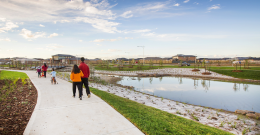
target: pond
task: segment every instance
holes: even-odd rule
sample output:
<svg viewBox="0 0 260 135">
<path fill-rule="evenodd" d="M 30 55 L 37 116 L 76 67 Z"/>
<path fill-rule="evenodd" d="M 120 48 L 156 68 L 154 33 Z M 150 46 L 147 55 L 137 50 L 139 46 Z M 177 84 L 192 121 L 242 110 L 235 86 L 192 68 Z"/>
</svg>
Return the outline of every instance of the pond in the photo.
<svg viewBox="0 0 260 135">
<path fill-rule="evenodd" d="M 162 77 L 158 78 L 154 77 L 149 78 L 131 77 L 122 77 L 122 80 L 117 83 L 128 86 L 134 86 L 135 90 L 161 97 L 181 102 L 185 102 L 185 103 L 210 107 L 231 111 L 235 111 L 236 109 L 247 110 L 255 111 L 260 113 L 260 85 L 249 84 L 226 82 L 216 81 L 210 80 L 194 79 L 190 78 L 174 77 Z"/>
</svg>

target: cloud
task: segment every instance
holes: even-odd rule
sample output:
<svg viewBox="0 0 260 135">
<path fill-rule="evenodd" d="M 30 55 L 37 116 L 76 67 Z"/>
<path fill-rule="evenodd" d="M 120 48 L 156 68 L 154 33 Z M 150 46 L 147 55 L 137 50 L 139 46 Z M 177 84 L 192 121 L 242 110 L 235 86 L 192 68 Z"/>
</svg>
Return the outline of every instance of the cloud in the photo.
<svg viewBox="0 0 260 135">
<path fill-rule="evenodd" d="M 129 18 L 133 17 L 132 11 L 127 11 L 125 12 L 121 15 L 120 16 L 125 18 Z"/>
<path fill-rule="evenodd" d="M 186 0 L 182 3 L 187 3 L 191 0 Z"/>
<path fill-rule="evenodd" d="M 12 49 L 8 49 L 10 50 L 6 50 L 9 52 L 14 51 Z"/>
<path fill-rule="evenodd" d="M 108 41 L 115 42 L 113 41 L 118 41 L 120 39 L 108 39 Z"/>
<path fill-rule="evenodd" d="M 125 39 L 134 39 L 131 37 L 125 37 Z"/>
<path fill-rule="evenodd" d="M 12 41 L 8 38 L 4 38 L 6 39 L 0 39 L 0 41 L 10 41 L 8 42 Z"/>
<path fill-rule="evenodd" d="M 102 42 L 106 40 L 104 39 L 97 39 L 93 41 L 91 42 Z"/>
<path fill-rule="evenodd" d="M 83 40 L 79 40 L 79 42 L 83 42 Z"/>
<path fill-rule="evenodd" d="M 143 29 L 141 30 L 132 30 L 131 33 L 141 33 L 150 32 L 152 30 L 148 29 Z"/>
<path fill-rule="evenodd" d="M 0 16 L 11 19 L 30 21 L 36 21 L 43 22 L 41 21 L 47 22 L 45 21 L 51 22 L 59 20 L 70 20 L 71 17 L 82 16 L 91 16 L 96 18 L 101 16 L 107 18 L 113 18 L 114 15 L 111 10 L 108 9 L 112 7 L 110 6 L 107 0 L 98 0 L 92 1 L 94 0 L 84 2 L 83 0 L 40 0 L 36 2 L 34 1 L 36 0 L 10 0 L 6 1 L 0 1 Z"/>
<path fill-rule="evenodd" d="M 120 24 L 115 22 L 110 22 L 106 20 L 100 19 L 92 19 L 85 17 L 78 17 L 74 20 L 77 22 L 81 22 L 80 21 L 91 24 L 93 27 L 107 33 L 114 33 L 119 32 L 119 33 L 122 31 L 117 30 L 116 26 Z"/>
<path fill-rule="evenodd" d="M 6 20 L 6 18 L 0 18 L 0 21 L 5 22 Z"/>
<path fill-rule="evenodd" d="M 55 24 L 58 22 L 63 23 L 67 23 L 75 21 L 79 21 L 79 17 L 86 18 L 81 21 L 91 24 L 94 28 L 104 31 L 102 32 L 113 33 L 118 32 L 116 26 L 120 23 L 112 22 L 108 20 L 114 20 L 117 16 L 109 9 L 114 7 L 110 5 L 107 0 L 92 0 L 88 1 L 78 0 L 40 0 L 36 2 L 33 0 L 9 0 L 7 1 L 0 1 L 0 17 L 6 18 L 17 21 L 21 21 L 32 22 L 34 21 L 39 22 L 52 22 Z M 5 19 L 0 19 L 3 20 Z"/>
<path fill-rule="evenodd" d="M 212 6 L 207 9 L 209 10 L 216 9 L 220 9 L 220 4 L 216 4 L 218 5 L 212 5 Z"/>
<path fill-rule="evenodd" d="M 194 2 L 195 6 L 196 5 L 200 4 L 198 2 Z"/>
<path fill-rule="evenodd" d="M 29 39 L 30 42 L 31 39 L 35 39 L 40 37 L 44 37 L 45 35 L 45 33 L 43 32 L 37 32 L 34 34 L 29 30 L 28 30 L 24 28 L 20 31 L 22 32 L 19 34 L 25 38 L 25 39 Z"/>
<path fill-rule="evenodd" d="M 175 4 L 173 5 L 175 6 L 179 6 L 181 4 L 177 3 Z"/>
<path fill-rule="evenodd" d="M 5 23 L 5 26 L 0 28 L 0 33 L 9 31 L 13 29 L 14 28 L 20 27 L 18 25 L 10 21 L 9 21 Z"/>
<path fill-rule="evenodd" d="M 46 27 L 44 25 L 41 24 L 38 26 L 42 27 Z"/>
<path fill-rule="evenodd" d="M 90 42 L 98 42 L 111 41 L 109 42 L 119 41 L 121 39 L 106 39 L 108 40 L 104 39 L 97 39 L 93 41 Z"/>
<path fill-rule="evenodd" d="M 56 33 L 52 33 L 54 34 L 49 34 L 51 35 L 47 38 L 50 38 L 60 35 Z"/>
<path fill-rule="evenodd" d="M 60 20 L 61 23 L 67 23 L 71 21 L 68 20 Z"/>
</svg>

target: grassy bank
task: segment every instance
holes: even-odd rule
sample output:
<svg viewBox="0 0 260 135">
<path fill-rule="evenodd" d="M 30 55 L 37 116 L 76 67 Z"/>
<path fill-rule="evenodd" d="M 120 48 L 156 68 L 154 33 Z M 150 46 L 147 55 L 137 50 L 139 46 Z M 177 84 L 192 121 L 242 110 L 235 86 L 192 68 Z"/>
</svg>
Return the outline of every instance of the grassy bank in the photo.
<svg viewBox="0 0 260 135">
<path fill-rule="evenodd" d="M 20 78 L 21 79 L 26 79 L 29 77 L 24 73 L 20 72 L 10 71 L 1 70 L 0 73 L 0 80 L 7 79 L 16 79 Z"/>
<path fill-rule="evenodd" d="M 98 96 L 109 104 L 125 117 L 129 120 L 135 125 L 143 132 L 146 134 L 153 135 L 157 135 L 176 134 L 180 135 L 181 134 L 208 134 L 212 135 L 216 134 L 231 134 L 231 133 L 215 128 L 204 125 L 194 121 L 183 118 L 167 112 L 135 102 L 128 99 L 123 98 L 94 88 L 90 88 L 91 92 Z"/>
<path fill-rule="evenodd" d="M 245 79 L 249 79 L 260 80 L 260 70 L 241 70 L 244 72 L 232 72 L 232 70 L 222 70 L 212 69 L 210 70 L 220 74 L 231 76 L 237 78 Z"/>
</svg>

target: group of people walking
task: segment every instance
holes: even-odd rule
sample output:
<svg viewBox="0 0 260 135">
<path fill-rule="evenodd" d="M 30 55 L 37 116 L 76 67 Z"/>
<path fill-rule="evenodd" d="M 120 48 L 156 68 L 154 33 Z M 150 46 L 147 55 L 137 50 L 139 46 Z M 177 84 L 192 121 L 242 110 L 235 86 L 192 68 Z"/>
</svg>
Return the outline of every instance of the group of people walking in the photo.
<svg viewBox="0 0 260 135">
<path fill-rule="evenodd" d="M 83 85 L 84 85 L 86 89 L 86 93 L 89 99 L 91 96 L 88 84 L 88 80 L 90 73 L 88 65 L 84 62 L 86 60 L 82 56 L 80 65 L 78 67 L 75 63 L 71 72 L 70 78 L 73 82 L 72 85 L 73 97 L 75 98 L 76 91 L 76 87 L 78 88 L 79 94 L 79 99 L 82 100 L 83 92 Z M 41 68 L 39 67 L 37 68 L 38 76 L 39 77 L 41 77 L 41 73 L 42 71 L 44 75 L 43 75 L 46 79 L 46 74 L 48 67 L 45 62 L 44 64 Z M 53 67 L 51 74 L 52 74 L 52 79 L 54 76 L 54 78 L 56 77 L 56 73 Z"/>
<path fill-rule="evenodd" d="M 80 100 L 82 100 L 83 92 L 82 94 L 83 86 L 84 85 L 86 89 L 86 93 L 89 99 L 91 97 L 89 88 L 88 84 L 88 80 L 90 73 L 88 65 L 84 63 L 84 57 L 82 57 L 81 60 L 81 62 L 79 66 L 75 65 L 77 64 L 74 65 L 72 70 L 71 72 L 70 79 L 74 82 L 72 83 L 73 95 L 74 99 L 75 97 L 76 91 L 76 87 L 77 87 L 79 92 L 79 96 Z"/>
</svg>

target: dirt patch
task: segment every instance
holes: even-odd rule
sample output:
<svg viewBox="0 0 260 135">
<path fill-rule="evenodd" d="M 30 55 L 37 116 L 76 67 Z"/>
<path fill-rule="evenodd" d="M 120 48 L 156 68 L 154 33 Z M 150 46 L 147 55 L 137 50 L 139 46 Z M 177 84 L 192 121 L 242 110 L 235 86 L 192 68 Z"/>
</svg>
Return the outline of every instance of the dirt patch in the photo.
<svg viewBox="0 0 260 135">
<path fill-rule="evenodd" d="M 199 71 L 201 70 L 197 69 L 193 69 L 192 71 L 194 72 Z"/>
<path fill-rule="evenodd" d="M 209 72 L 203 72 L 202 75 L 211 75 L 211 73 Z"/>
<path fill-rule="evenodd" d="M 244 72 L 241 70 L 232 70 L 232 72 Z"/>
<path fill-rule="evenodd" d="M 27 80 L 23 80 L 19 79 L 14 85 L 14 82 L 10 80 L 0 80 L 0 112 L 0 134 L 20 134 L 22 135 L 32 114 L 34 109 L 37 102 L 37 91 L 36 89 L 29 79 Z"/>
</svg>

